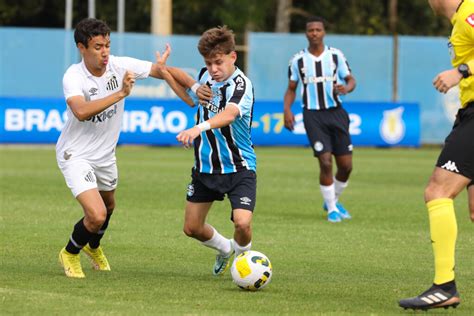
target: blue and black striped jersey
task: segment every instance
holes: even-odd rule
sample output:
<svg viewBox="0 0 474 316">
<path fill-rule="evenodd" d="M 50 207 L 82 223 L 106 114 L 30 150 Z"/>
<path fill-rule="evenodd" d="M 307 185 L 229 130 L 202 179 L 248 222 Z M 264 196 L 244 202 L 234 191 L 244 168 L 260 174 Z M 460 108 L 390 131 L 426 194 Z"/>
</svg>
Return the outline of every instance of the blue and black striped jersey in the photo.
<svg viewBox="0 0 474 316">
<path fill-rule="evenodd" d="M 206 104 L 198 104 L 197 120 L 197 124 L 204 122 L 218 113 L 223 111 L 228 104 L 232 103 L 236 105 L 240 111 L 240 115 L 228 126 L 216 129 L 212 129 L 205 132 L 199 137 L 194 140 L 195 164 L 196 170 L 201 173 L 216 174 L 224 174 L 233 173 L 245 170 L 251 170 L 256 171 L 256 157 L 251 139 L 251 130 L 254 100 L 254 96 L 253 87 L 251 81 L 246 77 L 242 71 L 237 68 L 231 76 L 226 80 L 222 82 L 218 82 L 212 79 L 206 68 L 203 68 L 200 72 L 198 78 L 198 83 L 208 85 L 213 92 L 213 96 L 210 102 Z M 199 102 L 194 95 L 195 102 Z"/>
<path fill-rule="evenodd" d="M 335 48 L 326 46 L 323 52 L 318 58 L 305 49 L 296 54 L 290 61 L 288 75 L 290 81 L 301 82 L 302 107 L 311 110 L 323 110 L 340 106 L 341 101 L 334 88 L 334 84 L 345 83 L 344 79 L 352 73 L 346 59 L 341 51 Z"/>
</svg>

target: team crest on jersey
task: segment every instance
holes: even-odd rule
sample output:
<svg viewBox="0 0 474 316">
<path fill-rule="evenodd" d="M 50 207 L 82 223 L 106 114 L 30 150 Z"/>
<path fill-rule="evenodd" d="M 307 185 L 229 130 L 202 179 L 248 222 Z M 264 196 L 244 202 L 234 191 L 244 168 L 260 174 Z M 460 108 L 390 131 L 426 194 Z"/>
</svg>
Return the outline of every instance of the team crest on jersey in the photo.
<svg viewBox="0 0 474 316">
<path fill-rule="evenodd" d="M 210 111 L 214 113 L 217 113 L 223 110 L 223 107 L 221 110 L 220 106 L 222 102 L 223 98 L 222 94 L 221 89 L 212 87 L 212 97 L 210 101 L 208 101 L 210 102 L 200 101 L 200 105 L 201 105 L 206 108 Z"/>
<path fill-rule="evenodd" d="M 471 14 L 467 17 L 465 21 L 472 27 L 474 27 L 474 13 Z"/>
<path fill-rule="evenodd" d="M 113 76 L 108 80 L 106 87 L 106 90 L 109 91 L 116 90 L 114 89 L 118 88 L 118 83 L 117 79 L 115 75 L 111 75 Z"/>
</svg>

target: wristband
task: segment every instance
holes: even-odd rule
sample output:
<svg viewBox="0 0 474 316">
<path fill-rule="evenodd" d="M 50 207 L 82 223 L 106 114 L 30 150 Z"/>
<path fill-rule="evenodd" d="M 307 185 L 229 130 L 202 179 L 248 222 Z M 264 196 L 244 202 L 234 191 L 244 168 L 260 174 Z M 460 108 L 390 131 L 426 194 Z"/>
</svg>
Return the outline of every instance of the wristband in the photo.
<svg viewBox="0 0 474 316">
<path fill-rule="evenodd" d="M 201 86 L 200 84 L 196 82 L 197 83 L 195 83 L 190 87 L 192 88 L 190 88 L 193 93 L 197 94 L 197 89 Z"/>
<path fill-rule="evenodd" d="M 210 123 L 207 121 L 205 121 L 201 123 L 196 126 L 201 130 L 201 132 L 207 131 L 211 129 Z"/>
</svg>

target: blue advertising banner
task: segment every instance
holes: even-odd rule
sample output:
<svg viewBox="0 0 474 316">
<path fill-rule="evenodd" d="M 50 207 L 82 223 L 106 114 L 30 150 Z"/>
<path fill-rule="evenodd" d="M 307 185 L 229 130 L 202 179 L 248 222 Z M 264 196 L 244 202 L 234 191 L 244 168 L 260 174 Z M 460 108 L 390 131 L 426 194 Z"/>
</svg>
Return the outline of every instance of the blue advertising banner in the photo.
<svg viewBox="0 0 474 316">
<path fill-rule="evenodd" d="M 419 105 L 412 103 L 345 102 L 345 106 L 351 120 L 350 129 L 354 145 L 373 146 L 420 146 L 420 124 Z M 122 124 L 122 132 L 118 143 L 123 144 L 170 145 L 179 145 L 175 137 L 181 131 L 194 125 L 196 109 L 192 108 L 177 100 L 139 99 L 132 98 L 127 99 Z M 55 143 L 67 118 L 64 98 L 18 98 L 0 97 L 0 143 L 31 143 L 40 144 Z M 295 129 L 292 133 L 285 129 L 282 110 L 283 106 L 281 102 L 271 101 L 264 101 L 255 103 L 252 133 L 252 139 L 256 145 L 307 145 L 308 141 L 305 134 L 300 106 L 295 104 L 293 108 L 296 120 Z"/>
</svg>

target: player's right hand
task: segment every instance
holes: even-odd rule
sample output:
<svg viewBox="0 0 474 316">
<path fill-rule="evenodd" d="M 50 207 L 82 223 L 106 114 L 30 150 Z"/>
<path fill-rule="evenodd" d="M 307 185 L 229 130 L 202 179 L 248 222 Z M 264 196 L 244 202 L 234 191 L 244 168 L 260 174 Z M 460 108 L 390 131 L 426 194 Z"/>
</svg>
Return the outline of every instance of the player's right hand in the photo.
<svg viewBox="0 0 474 316">
<path fill-rule="evenodd" d="M 182 143 L 185 148 L 189 148 L 192 146 L 194 139 L 201 135 L 201 130 L 196 126 L 195 126 L 191 128 L 183 131 L 179 133 L 176 137 L 178 141 Z"/>
<path fill-rule="evenodd" d="M 293 112 L 290 110 L 286 111 L 284 111 L 284 125 L 288 130 L 292 131 L 294 130 L 295 118 Z"/>
<path fill-rule="evenodd" d="M 133 87 L 135 83 L 136 77 L 134 73 L 130 71 L 126 71 L 124 78 L 123 77 L 122 92 L 126 95 L 124 96 L 128 96 L 130 94 Z"/>
</svg>

